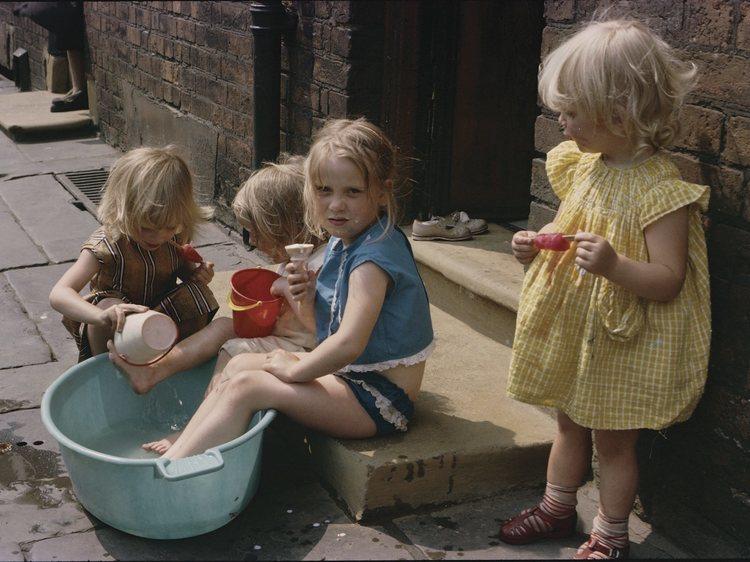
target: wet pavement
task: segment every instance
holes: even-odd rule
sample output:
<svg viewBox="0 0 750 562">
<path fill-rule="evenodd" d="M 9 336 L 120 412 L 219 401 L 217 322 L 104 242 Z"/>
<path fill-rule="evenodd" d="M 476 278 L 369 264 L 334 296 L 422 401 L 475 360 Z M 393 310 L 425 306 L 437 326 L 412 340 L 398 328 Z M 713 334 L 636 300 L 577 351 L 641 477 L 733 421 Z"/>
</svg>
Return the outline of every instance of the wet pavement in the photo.
<svg viewBox="0 0 750 562">
<path fill-rule="evenodd" d="M 119 531 L 92 517 L 78 502 L 58 446 L 42 425 L 39 407 L 44 390 L 76 361 L 76 346 L 47 302 L 51 287 L 76 258 L 81 244 L 98 225 L 94 217 L 74 204 L 73 198 L 53 176 L 56 172 L 108 168 L 121 153 L 96 138 L 17 144 L 0 134 L 0 278 L 0 560 L 213 560 L 476 559 L 569 558 L 581 542 L 596 509 L 596 491 L 590 484 L 579 493 L 580 533 L 569 539 L 524 547 L 510 547 L 497 540 L 498 523 L 537 500 L 541 490 L 513 490 L 498 496 L 458 505 L 440 505 L 404 516 L 357 525 L 299 457 L 292 455 L 273 425 L 266 431 L 260 488 L 247 509 L 221 529 L 199 537 L 166 541 L 143 539 Z M 263 260 L 243 247 L 237 235 L 217 223 L 200 233 L 201 253 L 223 271 L 258 265 Z M 630 517 L 634 557 L 665 558 L 697 556 L 703 553 L 685 552 L 634 516 Z M 717 534 L 713 545 L 721 544 L 723 556 L 741 556 L 742 552 Z M 0 78 L 0 94 L 16 91 L 11 82 Z"/>
</svg>

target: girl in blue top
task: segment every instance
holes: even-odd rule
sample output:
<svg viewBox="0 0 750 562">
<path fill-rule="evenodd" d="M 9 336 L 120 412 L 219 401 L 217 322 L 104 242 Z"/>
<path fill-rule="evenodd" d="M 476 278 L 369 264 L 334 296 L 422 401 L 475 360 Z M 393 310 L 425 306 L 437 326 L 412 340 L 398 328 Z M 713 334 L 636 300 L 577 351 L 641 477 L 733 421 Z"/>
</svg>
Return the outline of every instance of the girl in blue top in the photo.
<svg viewBox="0 0 750 562">
<path fill-rule="evenodd" d="M 364 119 L 331 121 L 317 134 L 307 161 L 305 187 L 306 221 L 313 232 L 331 234 L 323 264 L 317 275 L 288 264 L 289 290 L 305 312 L 299 316 L 317 333 L 319 345 L 310 353 L 293 353 L 279 349 L 264 355 L 261 370 L 251 367 L 258 364 L 257 354 L 236 355 L 225 367 L 225 379 L 208 395 L 179 438 L 163 456 L 170 458 L 187 457 L 228 441 L 244 433 L 254 412 L 272 407 L 308 427 L 339 438 L 364 438 L 406 430 L 414 411 L 414 402 L 420 388 L 426 360 L 434 345 L 428 299 L 405 234 L 394 224 L 396 215 L 394 189 L 396 150 L 381 130 Z"/>
</svg>

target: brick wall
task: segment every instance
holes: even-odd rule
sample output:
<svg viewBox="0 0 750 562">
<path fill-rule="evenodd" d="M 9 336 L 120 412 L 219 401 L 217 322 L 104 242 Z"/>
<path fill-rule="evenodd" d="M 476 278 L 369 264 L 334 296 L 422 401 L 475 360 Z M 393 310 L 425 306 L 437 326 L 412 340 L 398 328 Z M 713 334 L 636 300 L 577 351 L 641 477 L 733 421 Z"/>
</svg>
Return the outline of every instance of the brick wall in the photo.
<svg viewBox="0 0 750 562">
<path fill-rule="evenodd" d="M 93 78 L 96 100 L 93 107 L 103 139 L 124 150 L 142 144 L 174 142 L 182 147 L 198 177 L 200 197 L 215 202 L 220 220 L 234 224 L 229 205 L 240 183 L 249 175 L 253 153 L 252 130 L 252 41 L 250 2 L 161 2 L 85 2 L 89 78 Z M 297 153 L 307 152 L 311 136 L 327 118 L 364 115 L 379 123 L 383 64 L 383 3 L 371 1 L 284 1 L 286 9 L 298 15 L 297 27 L 282 40 L 281 149 Z M 43 55 L 47 42 L 47 32 L 26 18 L 12 16 L 13 3 L 0 3 L 0 40 L 9 37 L 10 53 L 18 45 L 30 51 L 33 89 L 45 89 Z M 5 54 L 6 41 L 0 41 L 0 66 L 10 69 L 10 54 Z"/>
<path fill-rule="evenodd" d="M 713 311 L 713 335 L 709 379 L 704 397 L 691 421 L 658 434 L 646 434 L 641 441 L 643 468 L 641 495 L 646 516 L 669 527 L 676 503 L 686 502 L 748 543 L 750 538 L 750 401 L 750 213 L 750 0 L 642 0 L 619 3 L 633 16 L 645 20 L 700 67 L 700 79 L 683 112 L 684 133 L 670 151 L 685 180 L 711 186 L 710 227 L 708 231 Z M 602 2 L 591 0 L 546 0 L 542 52 L 543 57 L 575 28 L 577 22 L 585 21 Z M 559 203 L 547 182 L 542 156 L 532 162 L 532 201 L 530 222 L 536 227 L 549 221 Z M 537 150 L 541 155 L 563 140 L 554 115 L 544 108 L 536 121 L 535 138 Z"/>
<path fill-rule="evenodd" d="M 220 219 L 233 225 L 229 204 L 242 181 L 249 175 L 253 153 L 252 128 L 252 41 L 250 2 L 177 2 L 89 2 L 85 9 L 91 69 L 95 82 L 100 131 L 107 141 L 124 149 L 149 140 L 147 117 L 153 121 L 153 110 L 141 115 L 128 112 L 134 95 L 198 123 L 211 139 L 207 146 L 194 146 L 185 138 L 188 151 L 214 152 L 211 164 L 205 154 L 193 160 L 194 167 L 203 160 L 203 170 L 213 168 L 213 177 L 204 178 L 204 197 L 213 199 Z M 285 2 L 285 7 L 299 16 L 296 29 L 282 40 L 281 149 L 292 152 L 306 152 L 312 132 L 320 127 L 325 118 L 374 113 L 376 106 L 357 86 L 377 77 L 380 58 L 377 48 L 363 47 L 382 26 L 382 7 L 374 2 Z"/>
<path fill-rule="evenodd" d="M 44 63 L 44 57 L 47 51 L 48 39 L 48 31 L 34 23 L 29 18 L 12 15 L 12 11 L 16 4 L 15 2 L 0 2 L 0 66 L 8 73 L 12 65 L 12 54 L 17 48 L 22 47 L 28 51 L 31 74 L 31 89 L 46 89 L 46 77 Z"/>
</svg>

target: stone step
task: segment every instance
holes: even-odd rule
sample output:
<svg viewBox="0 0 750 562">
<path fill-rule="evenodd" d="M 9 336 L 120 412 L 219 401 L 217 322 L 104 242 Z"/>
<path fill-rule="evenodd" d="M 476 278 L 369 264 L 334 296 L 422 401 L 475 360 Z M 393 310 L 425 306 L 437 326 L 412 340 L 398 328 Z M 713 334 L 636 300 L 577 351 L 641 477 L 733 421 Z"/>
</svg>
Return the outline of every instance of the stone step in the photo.
<svg viewBox="0 0 750 562">
<path fill-rule="evenodd" d="M 52 100 L 62 96 L 46 91 L 31 91 L 3 95 L 0 111 L 0 129 L 13 139 L 17 141 L 48 139 L 79 135 L 91 134 L 95 127 L 89 109 L 75 111 L 52 113 L 50 109 Z"/>
<path fill-rule="evenodd" d="M 431 310 L 438 346 L 428 362 L 421 393 L 416 405 L 416 417 L 406 434 L 367 440 L 338 440 L 310 432 L 279 416 L 268 436 L 287 440 L 291 454 L 299 452 L 343 502 L 356 520 L 369 519 L 379 515 L 410 512 L 424 506 L 461 502 L 490 495 L 512 488 L 544 483 L 546 460 L 554 433 L 554 422 L 538 409 L 511 400 L 504 394 L 511 348 L 493 336 L 498 331 L 488 321 L 480 330 L 441 307 L 433 304 Z M 227 295 L 230 272 L 216 274 L 211 286 L 218 295 Z M 465 297 L 479 301 L 476 285 Z M 506 292 L 508 301 L 512 303 L 512 286 L 509 282 Z M 481 296 L 502 310 L 496 300 Z M 230 315 L 225 304 L 219 314 Z M 487 278 L 492 276 L 493 267 L 486 270 Z"/>
<path fill-rule="evenodd" d="M 455 242 L 435 241 L 411 241 L 413 251 L 432 303 L 468 324 L 475 330 L 508 346 L 512 345 L 516 316 L 524 273 L 523 268 L 512 255 L 510 242 L 513 233 L 501 226 L 490 223 L 488 232 L 475 237 L 471 240 Z M 406 233 L 410 235 L 410 228 L 405 228 Z"/>
</svg>

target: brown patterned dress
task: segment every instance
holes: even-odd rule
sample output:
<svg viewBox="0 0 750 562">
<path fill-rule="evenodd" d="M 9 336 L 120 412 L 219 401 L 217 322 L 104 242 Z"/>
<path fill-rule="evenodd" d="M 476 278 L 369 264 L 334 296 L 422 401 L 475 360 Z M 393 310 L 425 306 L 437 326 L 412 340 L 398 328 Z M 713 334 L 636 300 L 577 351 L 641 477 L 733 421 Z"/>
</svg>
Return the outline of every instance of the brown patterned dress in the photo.
<svg viewBox="0 0 750 562">
<path fill-rule="evenodd" d="M 90 282 L 90 293 L 82 297 L 93 305 L 106 298 L 118 298 L 128 303 L 141 304 L 170 316 L 178 326 L 181 340 L 209 324 L 219 307 L 217 301 L 206 284 L 189 281 L 178 284 L 178 273 L 187 271 L 189 264 L 182 260 L 176 248 L 170 244 L 164 244 L 155 251 L 145 250 L 124 235 L 114 242 L 105 232 L 100 226 L 82 246 L 82 251 L 87 250 L 94 254 L 99 264 L 99 269 Z M 63 317 L 63 324 L 73 336 L 79 348 L 79 362 L 92 356 L 84 323 Z"/>
</svg>

